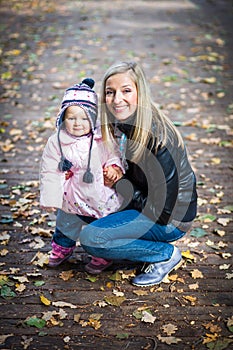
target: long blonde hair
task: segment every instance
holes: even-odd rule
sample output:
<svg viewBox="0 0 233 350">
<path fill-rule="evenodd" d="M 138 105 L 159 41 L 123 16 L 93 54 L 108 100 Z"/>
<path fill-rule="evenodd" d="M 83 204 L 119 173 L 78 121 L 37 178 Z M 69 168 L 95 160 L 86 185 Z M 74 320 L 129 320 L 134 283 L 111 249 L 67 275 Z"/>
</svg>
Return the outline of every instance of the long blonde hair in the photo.
<svg viewBox="0 0 233 350">
<path fill-rule="evenodd" d="M 138 64 L 134 62 L 120 62 L 110 67 L 106 72 L 103 78 L 100 97 L 101 105 L 101 111 L 100 111 L 103 140 L 107 142 L 114 137 L 114 131 L 106 104 L 105 91 L 107 79 L 111 76 L 121 73 L 128 73 L 130 77 L 136 86 L 138 96 L 137 107 L 134 124 L 135 128 L 132 137 L 132 141 L 130 147 L 132 154 L 132 161 L 136 162 L 140 160 L 146 147 L 147 148 L 150 140 L 151 149 L 155 144 L 155 153 L 157 152 L 158 146 L 166 146 L 168 142 L 172 145 L 174 142 L 174 137 L 178 142 L 178 146 L 184 146 L 182 137 L 169 118 L 163 114 L 152 100 L 150 90 L 146 80 L 144 72 Z"/>
</svg>

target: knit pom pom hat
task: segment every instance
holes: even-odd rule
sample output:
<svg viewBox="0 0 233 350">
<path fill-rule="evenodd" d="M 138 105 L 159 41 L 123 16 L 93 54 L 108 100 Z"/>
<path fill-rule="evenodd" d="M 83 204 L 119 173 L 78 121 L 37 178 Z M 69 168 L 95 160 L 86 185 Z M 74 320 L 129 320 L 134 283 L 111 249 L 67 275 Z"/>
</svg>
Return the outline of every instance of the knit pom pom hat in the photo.
<svg viewBox="0 0 233 350">
<path fill-rule="evenodd" d="M 98 112 L 97 101 L 98 101 L 96 92 L 92 88 L 94 87 L 95 81 L 90 78 L 85 78 L 80 84 L 76 84 L 66 90 L 63 98 L 60 111 L 58 115 L 56 125 L 60 126 L 64 120 L 65 112 L 68 107 L 73 105 L 77 105 L 84 109 L 90 121 L 93 132 L 95 127 Z"/>
<path fill-rule="evenodd" d="M 85 78 L 80 84 L 76 84 L 66 90 L 62 102 L 61 109 L 59 113 L 57 118 L 56 125 L 58 128 L 58 142 L 61 155 L 61 159 L 58 166 L 59 170 L 63 172 L 70 170 L 73 165 L 69 160 L 64 157 L 62 149 L 59 134 L 60 136 L 60 131 L 63 126 L 64 116 L 65 118 L 65 112 L 68 107 L 73 105 L 77 105 L 82 108 L 86 113 L 89 119 L 91 126 L 91 139 L 88 159 L 87 164 L 87 169 L 83 177 L 83 181 L 87 183 L 93 183 L 93 175 L 90 168 L 91 152 L 93 141 L 93 135 L 96 123 L 98 111 L 98 107 L 97 103 L 98 101 L 97 94 L 92 89 L 95 83 L 93 79 L 89 78 Z"/>
</svg>

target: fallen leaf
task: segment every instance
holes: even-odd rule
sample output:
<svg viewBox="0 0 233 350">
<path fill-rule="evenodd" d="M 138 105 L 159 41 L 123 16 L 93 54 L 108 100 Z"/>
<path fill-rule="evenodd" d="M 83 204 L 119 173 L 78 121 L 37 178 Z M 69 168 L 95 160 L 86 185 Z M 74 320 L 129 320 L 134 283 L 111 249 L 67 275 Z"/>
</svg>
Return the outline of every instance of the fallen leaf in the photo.
<svg viewBox="0 0 233 350">
<path fill-rule="evenodd" d="M 141 321 L 143 322 L 150 323 L 154 323 L 156 319 L 156 317 L 152 315 L 152 314 L 147 311 L 142 311 L 142 316 Z"/>
<path fill-rule="evenodd" d="M 139 296 L 148 295 L 148 291 L 144 290 L 134 290 L 133 293 Z"/>
<path fill-rule="evenodd" d="M 128 339 L 129 338 L 129 334 L 127 333 L 119 333 L 116 335 L 116 339 Z"/>
<path fill-rule="evenodd" d="M 196 279 L 199 278 L 203 278 L 203 276 L 202 272 L 197 269 L 193 269 L 195 270 L 191 271 L 191 274 L 192 278 Z"/>
<path fill-rule="evenodd" d="M 175 333 L 178 328 L 176 328 L 178 327 L 174 325 L 169 323 L 170 324 L 167 324 L 163 326 L 162 327 L 163 331 L 169 336 Z"/>
<path fill-rule="evenodd" d="M 81 315 L 82 314 L 75 314 L 74 317 L 74 321 L 78 323 L 80 321 Z"/>
<path fill-rule="evenodd" d="M 0 344 L 4 344 L 6 339 L 9 337 L 14 336 L 14 334 L 10 333 L 12 334 L 0 335 Z"/>
<path fill-rule="evenodd" d="M 183 296 L 184 299 L 189 301 L 191 304 L 191 305 L 195 305 L 195 303 L 197 299 L 196 297 L 188 296 Z"/>
<path fill-rule="evenodd" d="M 124 293 L 115 289 L 113 290 L 113 294 L 119 297 L 125 296 L 124 295 Z"/>
<path fill-rule="evenodd" d="M 88 322 L 86 323 L 96 330 L 99 330 L 97 329 L 101 328 L 101 324 L 100 321 L 95 319 L 89 318 Z"/>
<path fill-rule="evenodd" d="M 46 321 L 42 319 L 35 317 L 37 316 L 33 316 L 29 318 L 27 318 L 24 322 L 24 323 L 30 326 L 33 326 L 37 328 L 42 328 L 46 325 Z"/>
<path fill-rule="evenodd" d="M 187 259 L 194 260 L 195 260 L 195 258 L 190 252 L 190 250 L 186 250 L 188 251 L 182 251 L 182 256 Z"/>
<path fill-rule="evenodd" d="M 229 269 L 231 265 L 229 264 L 222 264 L 224 265 L 220 265 L 219 268 L 221 270 L 225 270 Z"/>
<path fill-rule="evenodd" d="M 67 336 L 63 338 L 63 340 L 66 344 L 67 343 L 69 342 L 71 338 L 68 336 Z"/>
<path fill-rule="evenodd" d="M 178 344 L 176 343 L 183 341 L 179 338 L 173 337 L 174 336 L 162 337 L 159 333 L 158 338 L 160 341 L 169 345 L 172 344 Z"/>
<path fill-rule="evenodd" d="M 74 275 L 73 271 L 71 270 L 67 271 L 64 271 L 59 274 L 59 277 L 65 281 L 67 281 L 71 279 Z"/>
<path fill-rule="evenodd" d="M 227 224 L 232 220 L 229 218 L 218 218 L 217 221 L 220 225 L 225 226 L 229 225 Z"/>
<path fill-rule="evenodd" d="M 61 301 L 56 301 L 58 302 L 52 302 L 53 307 L 54 306 L 61 307 L 69 307 L 73 309 L 78 307 L 77 306 L 70 303 Z"/>
<path fill-rule="evenodd" d="M 213 157 L 211 160 L 211 164 L 218 165 L 221 163 L 221 159 L 216 157 Z"/>
<path fill-rule="evenodd" d="M 198 283 L 194 283 L 196 284 L 192 284 L 188 285 L 189 289 L 194 290 L 198 289 L 199 287 Z"/>
<path fill-rule="evenodd" d="M 230 331 L 233 333 L 233 315 L 232 317 L 227 319 L 227 327 L 229 330 Z"/>
<path fill-rule="evenodd" d="M 23 284 L 16 284 L 16 288 L 15 289 L 16 291 L 21 293 L 22 292 L 26 289 L 26 286 Z"/>
<path fill-rule="evenodd" d="M 105 296 L 104 298 L 104 302 L 105 301 L 109 304 L 115 306 L 119 306 L 127 299 L 123 296 L 118 296 L 120 297 L 114 296 Z"/>
<path fill-rule="evenodd" d="M 51 301 L 42 295 L 41 294 L 40 299 L 41 301 L 44 305 L 49 306 L 51 303 Z"/>
</svg>

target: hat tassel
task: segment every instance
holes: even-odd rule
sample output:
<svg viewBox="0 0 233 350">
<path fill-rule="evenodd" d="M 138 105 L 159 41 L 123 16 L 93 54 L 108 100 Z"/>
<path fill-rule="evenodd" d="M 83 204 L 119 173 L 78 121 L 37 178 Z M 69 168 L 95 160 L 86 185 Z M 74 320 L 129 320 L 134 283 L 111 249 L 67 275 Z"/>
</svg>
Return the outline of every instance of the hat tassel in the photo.
<svg viewBox="0 0 233 350">
<path fill-rule="evenodd" d="M 70 170 L 73 165 L 69 160 L 65 158 L 62 151 L 60 139 L 60 134 L 61 126 L 60 124 L 58 131 L 57 137 L 58 139 L 58 143 L 61 155 L 61 157 L 60 161 L 58 165 L 58 169 L 63 172 Z"/>
</svg>

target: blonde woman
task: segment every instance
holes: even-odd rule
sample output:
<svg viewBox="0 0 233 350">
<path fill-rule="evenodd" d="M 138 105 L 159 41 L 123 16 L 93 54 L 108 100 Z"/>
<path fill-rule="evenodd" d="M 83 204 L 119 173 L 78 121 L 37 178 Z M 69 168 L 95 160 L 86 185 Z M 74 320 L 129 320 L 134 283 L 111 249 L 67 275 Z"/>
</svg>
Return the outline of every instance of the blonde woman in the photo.
<svg viewBox="0 0 233 350">
<path fill-rule="evenodd" d="M 121 62 L 110 67 L 104 75 L 101 94 L 101 114 L 102 132 L 104 141 L 109 143 L 113 139 L 118 141 L 122 158 L 127 170 L 119 181 L 110 183 L 124 198 L 124 204 L 121 211 L 112 214 L 104 218 L 99 219 L 85 227 L 80 235 L 80 241 L 84 249 L 92 255 L 106 259 L 123 259 L 145 263 L 141 272 L 131 281 L 134 285 L 144 287 L 159 284 L 169 272 L 178 267 L 181 261 L 181 254 L 179 249 L 171 243 L 183 237 L 190 228 L 196 215 L 197 204 L 196 181 L 195 176 L 188 159 L 185 146 L 180 134 L 169 119 L 159 110 L 151 98 L 150 91 L 143 71 L 136 62 Z"/>
</svg>

